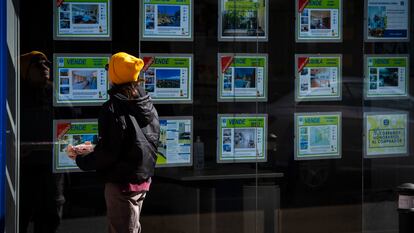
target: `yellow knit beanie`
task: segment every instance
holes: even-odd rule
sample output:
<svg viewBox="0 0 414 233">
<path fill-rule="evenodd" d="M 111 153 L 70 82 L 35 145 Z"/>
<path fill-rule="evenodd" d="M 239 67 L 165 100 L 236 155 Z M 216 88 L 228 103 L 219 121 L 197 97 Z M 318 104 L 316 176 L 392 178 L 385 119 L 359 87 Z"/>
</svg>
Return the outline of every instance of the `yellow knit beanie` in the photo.
<svg viewBox="0 0 414 233">
<path fill-rule="evenodd" d="M 140 72 L 144 65 L 143 60 L 135 57 L 124 52 L 120 52 L 113 55 L 110 60 L 108 69 L 109 73 L 109 77 L 113 84 L 122 84 L 137 81 Z"/>
</svg>

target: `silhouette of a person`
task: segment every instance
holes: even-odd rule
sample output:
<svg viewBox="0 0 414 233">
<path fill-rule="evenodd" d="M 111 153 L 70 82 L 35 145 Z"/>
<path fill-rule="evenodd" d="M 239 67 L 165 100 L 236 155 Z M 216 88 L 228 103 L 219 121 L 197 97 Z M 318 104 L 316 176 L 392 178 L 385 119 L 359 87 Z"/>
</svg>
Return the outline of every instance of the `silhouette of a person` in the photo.
<svg viewBox="0 0 414 233">
<path fill-rule="evenodd" d="M 52 124 L 53 120 L 52 95 L 52 84 L 50 80 L 49 67 L 50 62 L 44 53 L 33 51 L 20 56 L 20 73 L 21 87 L 20 91 L 21 103 L 20 107 L 21 115 L 21 146 L 20 169 L 20 233 L 26 233 L 30 220 L 33 220 L 34 233 L 56 233 L 61 220 L 63 205 L 65 201 L 63 194 L 64 177 L 63 174 L 53 174 L 52 169 Z"/>
</svg>

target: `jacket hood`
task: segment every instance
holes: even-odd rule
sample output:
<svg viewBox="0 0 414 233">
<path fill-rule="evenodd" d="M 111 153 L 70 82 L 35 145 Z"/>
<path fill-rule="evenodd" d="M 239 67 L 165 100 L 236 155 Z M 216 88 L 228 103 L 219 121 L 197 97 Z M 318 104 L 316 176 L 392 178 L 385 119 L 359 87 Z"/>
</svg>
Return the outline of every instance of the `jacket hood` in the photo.
<svg viewBox="0 0 414 233">
<path fill-rule="evenodd" d="M 127 113 L 134 116 L 140 122 L 141 122 L 140 126 L 143 127 L 150 123 L 153 119 L 152 109 L 153 107 L 151 99 L 149 95 L 145 91 L 142 87 L 137 87 L 137 89 L 139 96 L 133 99 L 130 99 L 121 92 L 121 88 L 117 86 L 113 86 L 108 92 L 110 96 L 111 100 L 112 100 L 118 104 L 122 110 L 123 113 Z"/>
</svg>

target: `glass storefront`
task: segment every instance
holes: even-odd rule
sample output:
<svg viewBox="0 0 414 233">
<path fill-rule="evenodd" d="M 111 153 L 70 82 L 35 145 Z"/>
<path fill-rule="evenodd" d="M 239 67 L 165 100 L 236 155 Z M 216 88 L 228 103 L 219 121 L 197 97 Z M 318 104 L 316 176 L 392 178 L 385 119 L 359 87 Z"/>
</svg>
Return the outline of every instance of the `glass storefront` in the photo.
<svg viewBox="0 0 414 233">
<path fill-rule="evenodd" d="M 102 184 L 94 172 L 82 172 L 65 154 L 67 145 L 97 140 L 97 120 L 101 106 L 108 98 L 108 76 L 105 66 L 112 54 L 122 51 L 141 57 L 146 64 L 140 76 L 143 86 L 152 98 L 160 116 L 161 134 L 156 170 L 150 190 L 144 202 L 141 220 L 143 232 L 154 233 L 241 233 L 314 233 L 399 232 L 396 188 L 403 183 L 414 183 L 414 162 L 412 154 L 413 84 L 410 73 L 412 66 L 412 16 L 413 4 L 408 0 L 126 0 L 79 0 L 35 1 L 14 1 L 19 25 L 17 32 L 19 54 L 25 54 L 35 50 L 44 53 L 50 61 L 50 88 L 33 89 L 23 76 L 36 61 L 20 62 L 15 71 L 21 78 L 9 75 L 9 92 L 17 93 L 18 157 L 17 175 L 18 185 L 19 232 L 50 232 L 39 224 L 46 219 L 53 219 L 47 228 L 59 228 L 58 232 L 106 232 L 106 210 Z"/>
</svg>

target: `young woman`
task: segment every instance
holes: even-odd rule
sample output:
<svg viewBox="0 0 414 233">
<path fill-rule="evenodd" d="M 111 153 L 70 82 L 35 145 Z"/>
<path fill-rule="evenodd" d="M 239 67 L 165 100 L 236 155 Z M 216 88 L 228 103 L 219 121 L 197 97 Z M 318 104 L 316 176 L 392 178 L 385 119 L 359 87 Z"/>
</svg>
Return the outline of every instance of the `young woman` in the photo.
<svg viewBox="0 0 414 233">
<path fill-rule="evenodd" d="M 75 160 L 81 170 L 96 170 L 105 183 L 105 198 L 107 207 L 108 227 L 108 232 L 121 233 L 125 232 L 132 233 L 141 233 L 141 226 L 139 222 L 140 213 L 146 193 L 149 189 L 155 166 L 159 136 L 159 124 L 157 112 L 152 103 L 151 99 L 140 86 L 138 82 L 139 73 L 145 64 L 142 60 L 123 52 L 112 55 L 108 70 L 113 87 L 109 91 L 110 99 L 103 106 L 99 116 L 98 126 L 99 136 L 97 145 L 93 148 L 90 142 L 74 147 L 69 145 L 67 151 L 69 157 Z"/>
</svg>

